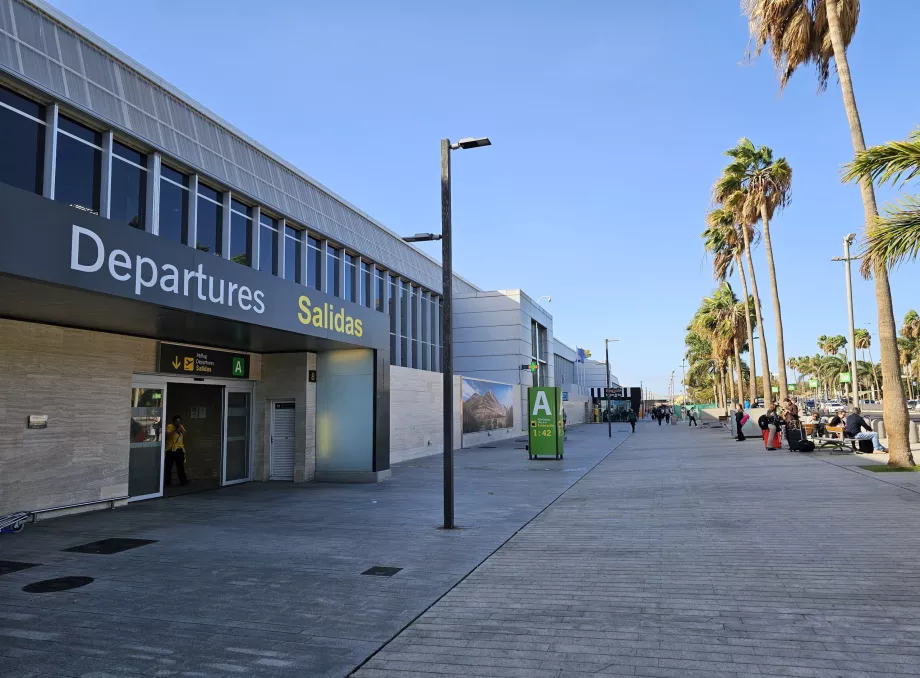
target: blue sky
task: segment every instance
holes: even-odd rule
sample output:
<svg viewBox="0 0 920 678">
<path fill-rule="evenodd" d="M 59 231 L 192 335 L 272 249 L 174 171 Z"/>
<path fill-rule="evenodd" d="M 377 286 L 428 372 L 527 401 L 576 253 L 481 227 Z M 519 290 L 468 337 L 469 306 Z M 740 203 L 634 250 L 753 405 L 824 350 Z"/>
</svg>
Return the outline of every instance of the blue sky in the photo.
<svg viewBox="0 0 920 678">
<path fill-rule="evenodd" d="M 859 189 L 839 183 L 839 168 L 853 153 L 835 74 L 826 93 L 818 94 L 812 70 L 800 71 L 781 95 L 769 59 L 743 64 L 748 28 L 735 0 L 632 2 L 390 2 L 188 1 L 54 0 L 57 7 L 398 233 L 439 230 L 438 139 L 490 135 L 494 147 L 453 154 L 455 270 L 484 289 L 522 288 L 535 298 L 549 293 L 556 337 L 602 356 L 604 336 L 620 338 L 611 351 L 612 368 L 624 384 L 644 383 L 662 394 L 673 369 L 679 377 L 685 327 L 700 299 L 714 287 L 699 237 L 713 182 L 726 161 L 720 154 L 744 135 L 786 157 L 793 168 L 792 204 L 771 223 L 784 320 L 787 356 L 815 353 L 819 334 L 846 334 L 847 320 L 842 265 L 829 259 L 841 254 L 843 235 L 863 229 Z M 915 86 L 915 30 L 920 18 L 920 3 L 910 0 L 866 1 L 849 58 L 868 144 L 904 137 L 920 122 L 920 91 Z M 891 276 L 897 316 L 920 306 L 920 264 L 911 264 Z M 855 277 L 856 324 L 877 332 L 873 284 Z M 771 355 L 775 345 L 768 281 L 762 246 L 755 253 Z"/>
</svg>

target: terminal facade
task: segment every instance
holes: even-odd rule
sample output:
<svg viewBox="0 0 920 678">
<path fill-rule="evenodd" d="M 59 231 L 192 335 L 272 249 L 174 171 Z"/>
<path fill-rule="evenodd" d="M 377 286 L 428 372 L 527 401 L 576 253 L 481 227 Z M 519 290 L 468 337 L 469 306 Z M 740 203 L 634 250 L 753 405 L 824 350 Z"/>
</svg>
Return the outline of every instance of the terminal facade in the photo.
<svg viewBox="0 0 920 678">
<path fill-rule="evenodd" d="M 38 1 L 0 0 L 0 513 L 23 510 L 49 516 L 251 481 L 376 481 L 386 478 L 394 462 L 441 451 L 441 269 L 437 262 L 47 4 Z M 551 315 L 522 290 L 485 291 L 457 275 L 454 280 L 454 367 L 458 394 L 467 379 L 511 389 L 511 398 L 523 403 L 528 385 L 559 385 L 566 389 L 569 422 L 588 420 L 592 398 L 586 364 L 577 351 L 554 339 Z M 177 414 L 187 432 L 187 486 L 164 482 L 166 428 Z M 514 407 L 514 424 L 501 430 L 464 431 L 458 422 L 455 448 L 522 432 L 521 407 Z"/>
</svg>

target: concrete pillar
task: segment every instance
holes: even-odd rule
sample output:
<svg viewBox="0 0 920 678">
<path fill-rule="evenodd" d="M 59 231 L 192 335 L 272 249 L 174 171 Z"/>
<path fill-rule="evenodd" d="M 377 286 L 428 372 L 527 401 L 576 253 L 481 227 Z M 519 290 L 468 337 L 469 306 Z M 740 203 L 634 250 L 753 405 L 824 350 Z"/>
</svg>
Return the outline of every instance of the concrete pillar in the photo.
<svg viewBox="0 0 920 678">
<path fill-rule="evenodd" d="M 221 250 L 220 254 L 223 259 L 229 260 L 230 256 L 231 220 L 231 205 L 232 195 L 230 190 L 223 192 L 222 211 L 221 240 Z"/>
<path fill-rule="evenodd" d="M 100 216 L 109 219 L 111 212 L 111 188 L 113 145 L 114 140 L 113 136 L 113 132 L 110 130 L 102 134 L 102 160 L 100 190 Z"/>
<path fill-rule="evenodd" d="M 54 199 L 55 185 L 55 175 L 57 140 L 58 136 L 57 131 L 59 109 L 57 104 L 53 103 L 46 107 L 46 120 L 43 177 L 43 196 L 50 199 Z"/>
<path fill-rule="evenodd" d="M 920 431 L 918 431 L 918 423 L 911 421 L 909 424 L 909 441 L 911 444 L 920 442 Z"/>
<path fill-rule="evenodd" d="M 251 267 L 256 270 L 259 270 L 260 259 L 261 209 L 258 204 L 251 210 L 252 218 L 252 231 L 250 244 L 252 256 Z"/>
<path fill-rule="evenodd" d="M 146 198 L 147 200 L 145 218 L 145 230 L 149 233 L 156 235 L 159 233 L 160 192 L 161 186 L 160 178 L 161 162 L 161 155 L 155 152 L 147 156 L 147 183 Z"/>
<path fill-rule="evenodd" d="M 880 438 L 887 438 L 885 425 L 883 419 L 878 419 L 878 428 L 877 432 Z"/>
<path fill-rule="evenodd" d="M 187 229 L 187 245 L 193 248 L 197 249 L 197 211 L 198 197 L 197 193 L 198 187 L 198 174 L 193 174 L 189 176 L 188 186 L 189 190 Z"/>
</svg>

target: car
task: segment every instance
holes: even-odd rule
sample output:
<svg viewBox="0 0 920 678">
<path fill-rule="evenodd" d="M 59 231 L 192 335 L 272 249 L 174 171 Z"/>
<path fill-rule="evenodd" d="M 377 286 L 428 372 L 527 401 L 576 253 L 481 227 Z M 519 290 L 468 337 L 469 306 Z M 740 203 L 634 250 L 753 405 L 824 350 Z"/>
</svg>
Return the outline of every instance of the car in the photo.
<svg viewBox="0 0 920 678">
<path fill-rule="evenodd" d="M 920 400 L 913 399 L 915 400 L 907 400 L 907 406 L 909 410 L 920 410 Z"/>
<path fill-rule="evenodd" d="M 829 401 L 822 404 L 822 409 L 827 412 L 835 412 L 844 408 L 843 404 L 839 401 Z"/>
</svg>

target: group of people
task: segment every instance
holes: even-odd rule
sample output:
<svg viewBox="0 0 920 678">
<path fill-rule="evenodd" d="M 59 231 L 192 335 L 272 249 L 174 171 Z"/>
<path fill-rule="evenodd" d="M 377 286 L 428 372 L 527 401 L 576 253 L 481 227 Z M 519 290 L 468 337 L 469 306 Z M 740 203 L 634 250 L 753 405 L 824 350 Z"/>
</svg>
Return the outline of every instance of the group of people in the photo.
<svg viewBox="0 0 920 678">
<path fill-rule="evenodd" d="M 815 410 L 809 423 L 814 425 L 813 435 L 819 437 L 825 435 L 827 426 L 835 427 L 844 425 L 844 437 L 860 440 L 871 440 L 875 451 L 888 452 L 880 443 L 879 436 L 864 419 L 859 408 L 855 408 L 848 416 L 845 409 L 839 410 L 829 422 L 825 423 L 819 412 Z M 761 430 L 767 432 L 766 445 L 768 450 L 776 450 L 777 434 L 784 428 L 788 430 L 801 430 L 801 424 L 798 404 L 788 396 L 783 402 L 782 407 L 777 403 L 773 403 L 766 413 L 760 416 L 757 422 Z M 741 441 L 746 440 L 742 427 L 749 420 L 749 415 L 745 412 L 743 404 L 737 403 L 734 415 L 736 423 L 736 440 Z"/>
<path fill-rule="evenodd" d="M 872 428 L 861 415 L 861 410 L 857 407 L 848 415 L 846 409 L 842 408 L 835 413 L 829 421 L 825 423 L 819 412 L 815 410 L 809 423 L 813 423 L 815 435 L 822 436 L 827 434 L 827 426 L 835 427 L 844 426 L 844 437 L 860 440 L 871 440 L 873 445 L 873 451 L 888 452 L 887 448 L 881 445 L 878 433 L 872 430 Z"/>
<path fill-rule="evenodd" d="M 670 407 L 665 405 L 660 405 L 651 409 L 650 412 L 652 419 L 658 421 L 659 426 L 662 425 L 663 420 L 668 424 L 670 424 L 673 413 Z"/>
</svg>

